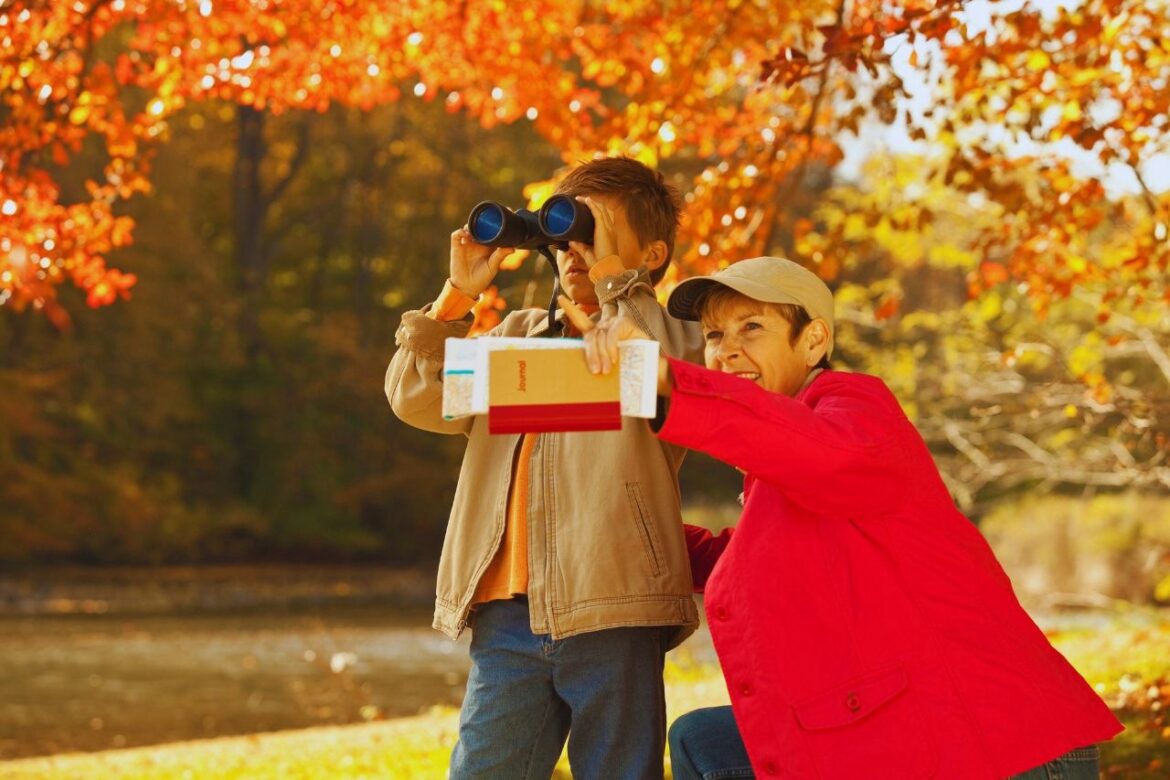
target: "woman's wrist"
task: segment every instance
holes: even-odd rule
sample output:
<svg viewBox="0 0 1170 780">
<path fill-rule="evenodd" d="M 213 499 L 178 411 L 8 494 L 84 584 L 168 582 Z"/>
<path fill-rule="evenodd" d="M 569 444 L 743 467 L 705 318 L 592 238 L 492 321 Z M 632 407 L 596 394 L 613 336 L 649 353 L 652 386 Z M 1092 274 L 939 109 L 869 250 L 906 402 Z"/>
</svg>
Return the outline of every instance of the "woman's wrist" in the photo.
<svg viewBox="0 0 1170 780">
<path fill-rule="evenodd" d="M 669 397 L 673 389 L 673 380 L 670 368 L 669 361 L 664 356 L 660 356 L 658 366 L 658 383 L 657 394 L 665 397 Z"/>
</svg>

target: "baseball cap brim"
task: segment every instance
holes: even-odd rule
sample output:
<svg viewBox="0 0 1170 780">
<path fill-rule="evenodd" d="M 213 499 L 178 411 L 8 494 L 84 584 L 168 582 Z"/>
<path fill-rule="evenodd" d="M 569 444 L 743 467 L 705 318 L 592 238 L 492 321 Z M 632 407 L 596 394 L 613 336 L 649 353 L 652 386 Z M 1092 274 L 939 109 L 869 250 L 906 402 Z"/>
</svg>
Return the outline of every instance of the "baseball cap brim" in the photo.
<svg viewBox="0 0 1170 780">
<path fill-rule="evenodd" d="M 685 280 L 674 289 L 668 299 L 667 308 L 670 314 L 680 319 L 696 321 L 700 319 L 700 305 L 709 291 L 716 285 L 729 289 L 750 299 L 764 303 L 796 305 L 804 309 L 811 318 L 823 320 L 828 327 L 828 342 L 825 355 L 831 355 L 834 338 L 833 294 L 823 280 L 810 270 L 788 259 L 775 257 L 757 257 L 736 262 L 709 276 Z"/>
<path fill-rule="evenodd" d="M 674 288 L 667 301 L 668 312 L 673 316 L 680 319 L 696 321 L 700 320 L 699 303 L 708 290 L 716 286 L 726 287 L 755 300 L 773 303 L 785 303 L 803 306 L 803 302 L 794 297 L 763 283 L 751 279 L 735 278 L 718 279 L 709 277 L 695 277 L 683 281 Z"/>
</svg>

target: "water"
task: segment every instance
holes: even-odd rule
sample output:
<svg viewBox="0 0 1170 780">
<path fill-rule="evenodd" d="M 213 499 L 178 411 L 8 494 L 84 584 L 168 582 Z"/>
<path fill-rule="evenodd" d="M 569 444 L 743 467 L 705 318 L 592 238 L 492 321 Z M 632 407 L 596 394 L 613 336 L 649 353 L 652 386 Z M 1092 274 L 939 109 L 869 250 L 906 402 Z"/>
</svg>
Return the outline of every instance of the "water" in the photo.
<svg viewBox="0 0 1170 780">
<path fill-rule="evenodd" d="M 415 715 L 437 705 L 459 706 L 468 673 L 468 635 L 454 643 L 430 627 L 430 608 L 368 603 L 342 606 L 318 604 L 205 613 L 189 612 L 144 616 L 112 613 L 27 616 L 0 615 L 0 760 L 75 751 L 89 751 Z M 1103 611 L 1051 612 L 1033 613 L 1042 627 L 1105 630 L 1117 614 Z M 708 634 L 701 629 L 682 649 L 693 661 L 716 663 Z"/>
<path fill-rule="evenodd" d="M 295 611 L 157 616 L 72 615 L 68 616 L 0 617 L 0 760 L 70 751 L 86 751 L 412 715 L 436 705 L 459 705 L 468 673 L 467 637 L 454 643 L 430 627 L 430 611 L 384 606 L 302 608 Z"/>
</svg>

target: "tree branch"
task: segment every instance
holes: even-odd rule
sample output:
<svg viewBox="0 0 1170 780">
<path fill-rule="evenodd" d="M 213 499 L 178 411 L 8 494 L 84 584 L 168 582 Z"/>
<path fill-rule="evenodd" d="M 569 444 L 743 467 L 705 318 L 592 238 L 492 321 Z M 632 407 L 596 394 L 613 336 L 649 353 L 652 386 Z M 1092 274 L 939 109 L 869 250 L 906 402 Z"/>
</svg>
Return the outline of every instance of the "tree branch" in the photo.
<svg viewBox="0 0 1170 780">
<path fill-rule="evenodd" d="M 299 125 L 297 147 L 286 174 L 282 179 L 275 184 L 269 194 L 263 198 L 263 210 L 265 211 L 282 196 L 302 165 L 306 157 L 309 145 L 310 121 L 307 116 Z"/>
</svg>

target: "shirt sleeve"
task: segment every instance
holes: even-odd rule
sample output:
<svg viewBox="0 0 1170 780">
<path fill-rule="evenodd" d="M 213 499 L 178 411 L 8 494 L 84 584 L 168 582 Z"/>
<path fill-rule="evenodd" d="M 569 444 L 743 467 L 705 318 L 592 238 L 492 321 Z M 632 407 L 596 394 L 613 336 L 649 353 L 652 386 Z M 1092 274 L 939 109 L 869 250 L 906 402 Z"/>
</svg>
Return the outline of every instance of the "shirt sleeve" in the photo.
<svg viewBox="0 0 1170 780">
<path fill-rule="evenodd" d="M 442 417 L 442 378 L 446 339 L 466 337 L 471 324 L 467 318 L 450 321 L 439 320 L 430 316 L 432 305 L 419 310 L 405 312 L 396 334 L 397 349 L 390 362 L 385 379 L 385 393 L 395 414 L 406 423 L 421 429 L 441 433 L 466 433 L 470 428 L 471 418 L 447 420 Z"/>
<path fill-rule="evenodd" d="M 684 524 L 685 537 L 691 568 L 693 585 L 695 592 L 703 592 L 706 584 L 719 558 L 731 540 L 734 528 L 726 528 L 717 534 L 698 526 Z"/>
</svg>

